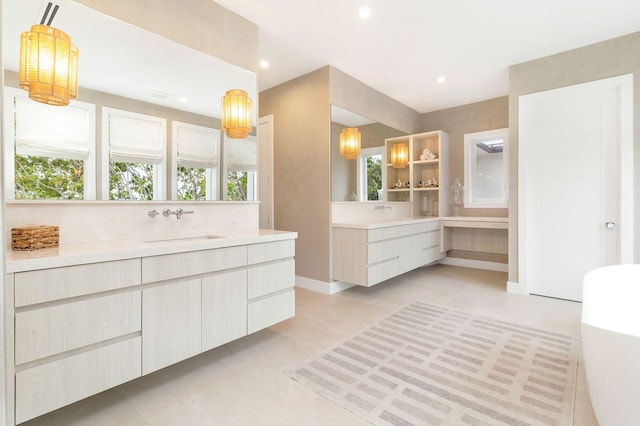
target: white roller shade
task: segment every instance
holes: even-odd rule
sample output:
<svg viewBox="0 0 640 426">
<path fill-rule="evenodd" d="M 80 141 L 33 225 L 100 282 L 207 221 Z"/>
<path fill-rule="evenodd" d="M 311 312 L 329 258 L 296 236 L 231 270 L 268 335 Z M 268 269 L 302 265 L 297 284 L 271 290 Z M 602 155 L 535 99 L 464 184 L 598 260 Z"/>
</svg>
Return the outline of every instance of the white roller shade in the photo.
<svg viewBox="0 0 640 426">
<path fill-rule="evenodd" d="M 182 123 L 176 123 L 177 133 L 177 160 L 178 166 L 201 168 L 214 168 L 219 164 L 218 154 L 219 139 L 220 131 L 216 129 Z"/>
<path fill-rule="evenodd" d="M 26 97 L 16 96 L 15 117 L 16 134 L 15 139 L 16 153 L 22 155 L 30 155 L 83 160 L 89 156 L 90 137 L 89 130 L 91 109 L 70 105 L 62 107 L 48 105 L 33 101 Z"/>
<path fill-rule="evenodd" d="M 111 161 L 132 163 L 159 164 L 164 160 L 165 132 L 166 121 L 162 118 L 131 113 L 110 111 L 109 116 L 109 153 Z"/>
<path fill-rule="evenodd" d="M 230 171 L 257 171 L 257 145 L 256 138 L 252 136 L 245 139 L 225 139 L 225 157 L 227 165 L 227 169 Z"/>
</svg>

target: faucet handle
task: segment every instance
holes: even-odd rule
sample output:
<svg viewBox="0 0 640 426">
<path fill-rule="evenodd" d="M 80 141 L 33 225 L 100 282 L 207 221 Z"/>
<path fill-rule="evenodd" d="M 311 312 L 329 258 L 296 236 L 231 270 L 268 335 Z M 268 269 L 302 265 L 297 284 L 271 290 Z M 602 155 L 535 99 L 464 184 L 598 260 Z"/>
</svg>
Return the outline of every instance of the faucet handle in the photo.
<svg viewBox="0 0 640 426">
<path fill-rule="evenodd" d="M 149 209 L 147 213 L 150 217 L 154 217 L 160 214 L 156 209 Z"/>
</svg>

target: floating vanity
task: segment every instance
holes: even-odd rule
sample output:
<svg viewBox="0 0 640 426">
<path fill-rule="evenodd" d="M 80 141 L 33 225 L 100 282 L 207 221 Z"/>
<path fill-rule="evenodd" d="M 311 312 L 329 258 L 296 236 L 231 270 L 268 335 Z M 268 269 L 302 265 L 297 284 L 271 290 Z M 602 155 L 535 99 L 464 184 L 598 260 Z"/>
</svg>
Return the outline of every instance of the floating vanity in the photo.
<svg viewBox="0 0 640 426">
<path fill-rule="evenodd" d="M 439 218 L 408 217 L 391 219 L 375 219 L 354 223 L 333 223 L 332 228 L 332 279 L 339 281 L 364 286 L 371 286 L 414 269 L 437 261 L 445 256 L 441 249 L 441 226 Z"/>
<path fill-rule="evenodd" d="M 295 315 L 294 262 L 296 233 L 268 230 L 251 229 L 215 233 L 215 239 L 210 236 L 143 241 L 127 240 L 62 245 L 58 248 L 22 253 L 8 253 L 6 282 L 12 291 L 15 304 L 14 344 L 15 388 L 8 393 L 15 395 L 16 423 L 20 423 L 270 326 Z"/>
<path fill-rule="evenodd" d="M 506 271 L 507 236 L 508 218 L 490 217 L 408 217 L 404 218 L 373 218 L 332 224 L 332 278 L 337 281 L 364 286 L 371 286 L 420 267 L 437 262 L 461 266 L 467 266 Z M 449 251 L 468 257 L 463 259 L 445 257 Z M 484 260 L 475 260 L 474 255 Z"/>
</svg>

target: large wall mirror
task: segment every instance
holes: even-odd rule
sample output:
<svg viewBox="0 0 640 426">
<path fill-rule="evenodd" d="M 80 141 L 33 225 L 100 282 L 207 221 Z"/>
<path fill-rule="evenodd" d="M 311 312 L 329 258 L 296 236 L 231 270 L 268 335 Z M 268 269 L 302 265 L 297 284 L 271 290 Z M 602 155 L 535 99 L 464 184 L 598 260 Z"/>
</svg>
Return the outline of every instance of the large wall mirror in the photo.
<svg viewBox="0 0 640 426">
<path fill-rule="evenodd" d="M 382 183 L 385 182 L 383 174 L 386 169 L 382 163 L 384 159 L 384 139 L 405 135 L 406 133 L 362 116 L 358 114 L 335 105 L 331 105 L 331 146 L 332 152 L 331 161 L 332 201 L 336 202 L 351 201 L 383 201 Z M 357 159 L 344 159 L 340 154 L 340 134 L 343 129 L 351 127 L 359 129 L 361 137 L 361 152 Z"/>
<path fill-rule="evenodd" d="M 507 170 L 508 128 L 480 132 L 465 134 L 464 139 L 465 154 L 464 159 L 465 177 L 464 208 L 507 208 Z"/>
<path fill-rule="evenodd" d="M 126 199 L 185 200 L 250 200 L 255 189 L 256 176 L 255 131 L 246 139 L 226 139 L 220 131 L 221 99 L 229 89 L 244 89 L 253 101 L 252 119 L 255 127 L 257 106 L 257 86 L 255 73 L 69 0 L 56 0 L 60 6 L 51 25 L 67 33 L 79 50 L 78 73 L 78 97 L 69 105 L 76 108 L 65 118 L 47 119 L 47 111 L 61 107 L 48 106 L 31 108 L 25 91 L 18 88 L 20 34 L 39 22 L 47 2 L 42 0 L 3 0 L 2 31 L 4 74 L 8 94 L 2 107 L 3 112 L 6 173 L 18 174 L 23 167 L 34 167 L 26 173 L 33 176 L 37 166 L 33 158 L 21 163 L 15 158 L 53 155 L 51 149 L 34 150 L 33 138 L 19 136 L 13 132 L 18 116 L 13 112 L 15 108 L 43 114 L 38 122 L 51 128 L 75 114 L 87 114 L 89 134 L 90 156 L 75 159 L 61 174 L 66 174 L 67 186 L 94 185 L 78 194 L 56 198 L 92 200 Z M 148 155 L 145 138 L 132 138 L 146 129 L 151 136 L 164 138 L 153 150 L 153 154 L 162 156 L 136 170 L 118 170 L 113 165 L 127 159 L 145 159 Z M 34 199 L 19 194 L 17 183 L 5 187 L 7 199 Z M 158 179 L 153 188 L 136 185 L 137 174 L 148 175 L 148 180 Z M 95 176 L 88 179 L 78 176 L 91 169 Z M 44 125 L 40 129 L 28 128 L 30 132 L 47 133 Z M 113 173 L 120 173 L 117 188 L 113 181 Z M 36 141 L 41 145 L 56 145 L 46 141 Z M 116 189 L 124 198 L 113 198 Z M 86 161 L 93 162 L 89 168 Z"/>
</svg>

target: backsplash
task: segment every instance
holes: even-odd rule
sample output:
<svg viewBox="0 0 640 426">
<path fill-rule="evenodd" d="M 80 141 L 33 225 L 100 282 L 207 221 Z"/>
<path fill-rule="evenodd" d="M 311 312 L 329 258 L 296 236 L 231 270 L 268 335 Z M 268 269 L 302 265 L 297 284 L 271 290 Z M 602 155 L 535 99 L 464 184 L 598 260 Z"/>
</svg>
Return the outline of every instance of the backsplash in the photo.
<svg viewBox="0 0 640 426">
<path fill-rule="evenodd" d="M 332 214 L 332 223 L 356 222 L 360 220 L 383 219 L 402 218 L 412 216 L 412 204 L 408 202 L 339 202 L 331 202 Z"/>
<path fill-rule="evenodd" d="M 258 202 L 135 202 L 101 201 L 87 201 L 77 202 L 54 201 L 30 202 L 7 202 L 5 208 L 5 220 L 7 245 L 10 245 L 10 228 L 27 224 L 56 225 L 60 227 L 60 244 L 126 239 L 144 239 L 149 238 L 200 235 L 224 230 L 237 229 L 258 228 L 259 206 Z M 162 211 L 167 208 L 173 211 L 179 208 L 195 213 L 183 215 L 179 220 L 174 214 L 168 217 L 163 216 Z M 153 218 L 147 212 L 154 209 L 161 213 Z"/>
</svg>

